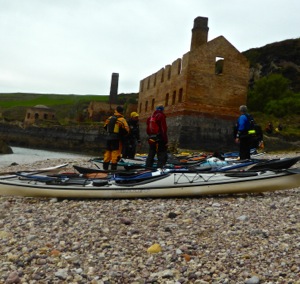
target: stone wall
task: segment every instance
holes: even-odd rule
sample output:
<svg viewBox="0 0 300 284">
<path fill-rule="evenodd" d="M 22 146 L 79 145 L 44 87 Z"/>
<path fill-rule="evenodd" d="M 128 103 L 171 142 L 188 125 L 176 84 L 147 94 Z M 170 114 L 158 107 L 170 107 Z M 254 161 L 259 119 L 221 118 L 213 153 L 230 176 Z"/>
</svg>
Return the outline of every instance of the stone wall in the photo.
<svg viewBox="0 0 300 284">
<path fill-rule="evenodd" d="M 234 122 L 227 120 L 221 120 L 215 117 L 209 117 L 197 115 L 178 115 L 180 116 L 167 117 L 169 145 L 176 148 L 187 149 L 198 151 L 235 151 L 238 149 L 236 144 L 234 143 L 233 134 L 233 130 Z M 147 148 L 146 122 L 140 122 L 141 139 Z"/>
<path fill-rule="evenodd" d="M 102 155 L 106 145 L 105 137 L 103 134 L 103 128 L 98 126 L 76 126 L 64 127 L 60 126 L 50 127 L 35 127 L 31 126 L 26 128 L 23 128 L 17 125 L 4 124 L 0 124 L 0 136 L 2 140 L 12 146 L 28 147 L 31 148 L 55 150 L 72 152 L 93 153 L 100 155 Z"/>
</svg>

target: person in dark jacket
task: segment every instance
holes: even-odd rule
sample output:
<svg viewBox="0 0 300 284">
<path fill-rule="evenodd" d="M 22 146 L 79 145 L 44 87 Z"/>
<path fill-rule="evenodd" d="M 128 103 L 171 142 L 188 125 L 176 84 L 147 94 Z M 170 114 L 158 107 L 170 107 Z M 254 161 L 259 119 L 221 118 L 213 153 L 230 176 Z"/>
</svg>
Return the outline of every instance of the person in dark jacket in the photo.
<svg viewBox="0 0 300 284">
<path fill-rule="evenodd" d="M 236 143 L 239 144 L 239 158 L 242 160 L 246 159 L 250 159 L 251 137 L 248 133 L 249 127 L 250 129 L 250 124 L 249 120 L 247 116 L 247 106 L 245 105 L 241 105 L 239 109 L 241 114 L 238 119 L 237 122 L 237 132 L 235 140 Z"/>
<path fill-rule="evenodd" d="M 131 112 L 130 117 L 127 121 L 130 131 L 129 133 L 125 138 L 123 145 L 123 150 L 122 157 L 125 158 L 134 159 L 136 152 L 138 146 L 141 146 L 140 136 L 139 123 L 139 114 L 136 112 Z"/>
<path fill-rule="evenodd" d="M 148 136 L 149 150 L 148 155 L 146 161 L 146 168 L 152 168 L 153 166 L 155 155 L 157 155 L 157 168 L 163 168 L 167 161 L 168 138 L 167 133 L 167 129 L 166 116 L 164 113 L 164 106 L 159 105 L 151 116 L 147 120 L 147 132 Z M 152 130 L 156 127 L 151 126 L 154 124 L 158 125 L 157 126 L 157 130 Z"/>
<path fill-rule="evenodd" d="M 123 115 L 123 107 L 118 105 L 115 111 L 114 110 L 114 115 L 111 116 L 105 121 L 104 128 L 107 132 L 107 141 L 106 150 L 104 154 L 103 167 L 104 170 L 108 170 L 109 166 L 109 163 L 111 163 L 111 170 L 117 170 L 117 163 L 121 155 L 122 149 L 122 141 L 129 132 L 129 128 L 126 120 Z"/>
</svg>

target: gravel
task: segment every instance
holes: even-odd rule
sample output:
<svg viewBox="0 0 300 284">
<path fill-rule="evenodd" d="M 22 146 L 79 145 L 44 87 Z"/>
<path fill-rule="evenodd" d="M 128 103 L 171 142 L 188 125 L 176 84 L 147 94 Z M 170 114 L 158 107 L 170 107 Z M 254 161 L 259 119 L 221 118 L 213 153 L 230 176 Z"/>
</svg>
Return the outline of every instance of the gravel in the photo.
<svg viewBox="0 0 300 284">
<path fill-rule="evenodd" d="M 300 283 L 300 188 L 260 194 L 228 195 L 198 198 L 89 200 L 44 198 L 0 197 L 0 283 L 90 283 L 94 284 L 125 283 L 137 284 L 148 283 L 164 283 L 168 284 L 191 283 L 245 283 L 249 284 L 262 283 Z M 7 171 L 56 165 L 67 161 L 55 159 L 29 165 L 13 166 L 0 170 Z M 67 171 L 72 171 L 72 165 L 91 166 L 87 159 L 70 159 Z M 295 153 L 263 156 L 268 157 L 296 156 Z"/>
</svg>

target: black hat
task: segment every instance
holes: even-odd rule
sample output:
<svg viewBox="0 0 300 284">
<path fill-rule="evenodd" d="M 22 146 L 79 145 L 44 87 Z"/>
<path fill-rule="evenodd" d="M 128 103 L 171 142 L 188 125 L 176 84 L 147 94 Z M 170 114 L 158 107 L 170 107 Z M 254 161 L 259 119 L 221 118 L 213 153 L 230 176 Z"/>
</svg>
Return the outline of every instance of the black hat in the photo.
<svg viewBox="0 0 300 284">
<path fill-rule="evenodd" d="M 116 111 L 120 113 L 123 113 L 123 109 L 124 110 L 122 106 L 117 106 Z"/>
</svg>

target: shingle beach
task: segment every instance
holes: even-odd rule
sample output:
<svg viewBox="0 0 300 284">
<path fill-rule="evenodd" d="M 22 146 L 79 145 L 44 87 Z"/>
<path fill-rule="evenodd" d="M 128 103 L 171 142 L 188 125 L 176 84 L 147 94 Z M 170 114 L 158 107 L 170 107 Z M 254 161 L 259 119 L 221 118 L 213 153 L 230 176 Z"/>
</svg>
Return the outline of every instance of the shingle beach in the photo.
<svg viewBox="0 0 300 284">
<path fill-rule="evenodd" d="M 198 198 L 93 200 L 32 198 L 0 196 L 0 283 L 88 283 L 97 284 L 128 283 L 132 284 L 155 283 L 177 284 L 182 283 L 215 283 L 245 283 L 250 284 L 261 283 L 276 284 L 291 283 L 300 283 L 300 187 L 294 189 L 256 194 L 211 196 Z M 0 172 L 51 166 L 68 162 L 70 166 L 63 170 L 73 171 L 73 165 L 92 166 L 87 158 L 63 160 L 56 159 L 43 161 L 30 165 L 19 165 L 1 168 Z M 296 156 L 300 153 L 264 155 L 264 158 Z"/>
</svg>

